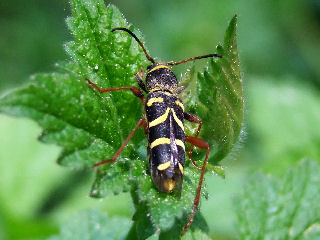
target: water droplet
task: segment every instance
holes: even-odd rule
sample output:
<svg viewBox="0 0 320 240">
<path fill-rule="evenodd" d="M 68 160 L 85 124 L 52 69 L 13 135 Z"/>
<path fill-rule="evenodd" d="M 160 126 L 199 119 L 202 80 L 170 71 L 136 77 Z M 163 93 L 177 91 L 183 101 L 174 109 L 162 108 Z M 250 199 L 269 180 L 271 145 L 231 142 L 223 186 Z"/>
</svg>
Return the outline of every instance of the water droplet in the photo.
<svg viewBox="0 0 320 240">
<path fill-rule="evenodd" d="M 91 195 L 95 195 L 99 192 L 95 189 L 94 189 L 91 194 Z"/>
</svg>

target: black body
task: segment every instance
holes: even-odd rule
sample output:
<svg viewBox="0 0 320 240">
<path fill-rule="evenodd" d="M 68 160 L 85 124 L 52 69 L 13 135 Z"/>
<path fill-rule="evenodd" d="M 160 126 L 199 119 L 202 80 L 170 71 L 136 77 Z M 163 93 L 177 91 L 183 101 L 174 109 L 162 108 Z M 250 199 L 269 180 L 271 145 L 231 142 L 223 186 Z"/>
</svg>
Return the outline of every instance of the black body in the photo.
<svg viewBox="0 0 320 240">
<path fill-rule="evenodd" d="M 148 149 L 150 166 L 152 179 L 159 190 L 165 192 L 170 192 L 176 189 L 181 190 L 183 178 L 183 170 L 185 163 L 185 135 L 183 127 L 184 119 L 184 113 L 182 101 L 177 96 L 166 89 L 167 90 L 158 90 L 147 95 L 145 107 L 148 126 L 148 138 L 149 142 Z M 160 168 L 162 169 L 157 168 L 162 165 L 166 169 Z M 177 102 L 181 103 L 178 106 Z M 151 144 L 155 142 L 154 146 Z M 160 71 L 160 69 L 155 71 Z"/>
<path fill-rule="evenodd" d="M 145 106 L 148 134 L 148 154 L 152 179 L 159 190 L 165 192 L 171 192 L 175 189 L 181 190 L 183 179 L 183 171 L 185 163 L 185 144 L 184 121 L 184 107 L 181 99 L 177 96 L 178 82 L 176 77 L 169 66 L 158 63 L 154 63 L 147 67 L 148 72 L 146 76 L 145 87 L 147 94 Z"/>
</svg>

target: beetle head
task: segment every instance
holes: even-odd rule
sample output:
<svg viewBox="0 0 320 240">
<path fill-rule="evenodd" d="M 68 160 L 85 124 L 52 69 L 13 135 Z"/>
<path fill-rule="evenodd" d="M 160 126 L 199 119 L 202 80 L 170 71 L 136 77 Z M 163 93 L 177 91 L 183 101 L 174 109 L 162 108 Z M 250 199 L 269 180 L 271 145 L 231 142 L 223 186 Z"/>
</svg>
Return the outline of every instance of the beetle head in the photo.
<svg viewBox="0 0 320 240">
<path fill-rule="evenodd" d="M 167 90 L 171 92 L 175 92 L 175 91 L 178 87 L 178 81 L 175 75 L 172 71 L 170 67 L 167 65 L 159 63 L 152 63 L 152 64 L 148 66 L 147 70 L 146 81 L 146 86 L 148 91 L 163 90 Z"/>
</svg>

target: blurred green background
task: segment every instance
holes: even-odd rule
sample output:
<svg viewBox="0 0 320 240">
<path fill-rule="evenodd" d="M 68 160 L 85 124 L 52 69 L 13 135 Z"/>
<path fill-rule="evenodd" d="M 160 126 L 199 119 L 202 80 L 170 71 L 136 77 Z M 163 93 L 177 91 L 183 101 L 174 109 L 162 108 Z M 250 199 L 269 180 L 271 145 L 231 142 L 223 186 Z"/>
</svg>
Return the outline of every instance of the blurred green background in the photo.
<svg viewBox="0 0 320 240">
<path fill-rule="evenodd" d="M 166 61 L 183 59 L 212 52 L 218 42 L 222 41 L 225 30 L 232 16 L 237 13 L 239 18 L 238 27 L 238 44 L 245 96 L 245 121 L 241 139 L 229 157 L 222 162 L 226 170 L 226 180 L 207 174 L 206 181 L 209 191 L 209 200 L 201 202 L 201 209 L 209 224 L 212 239 L 236 239 L 236 216 L 233 202 L 236 195 L 253 172 L 260 171 L 277 176 L 282 176 L 288 167 L 295 165 L 301 158 L 307 157 L 320 161 L 320 0 L 240 0 L 236 1 L 226 0 L 177 0 L 173 1 L 133 0 L 110 1 L 118 6 L 129 22 L 135 25 L 144 35 L 150 54 Z M 94 172 L 78 172 L 60 167 L 54 162 L 60 152 L 57 146 L 40 144 L 37 139 L 42 130 L 33 122 L 26 119 L 16 119 L 0 114 L 0 239 L 41 239 L 59 232 L 59 223 L 69 218 L 81 209 L 96 208 L 106 212 L 111 216 L 131 217 L 134 210 L 128 193 L 108 197 L 102 200 L 90 199 L 88 195 Z M 63 49 L 63 43 L 72 39 L 64 23 L 65 18 L 71 14 L 68 1 L 64 0 L 0 0 L 0 94 L 26 83 L 32 73 L 54 71 L 55 62 L 68 58 Z M 186 70 L 186 65 L 176 67 L 178 76 Z"/>
</svg>

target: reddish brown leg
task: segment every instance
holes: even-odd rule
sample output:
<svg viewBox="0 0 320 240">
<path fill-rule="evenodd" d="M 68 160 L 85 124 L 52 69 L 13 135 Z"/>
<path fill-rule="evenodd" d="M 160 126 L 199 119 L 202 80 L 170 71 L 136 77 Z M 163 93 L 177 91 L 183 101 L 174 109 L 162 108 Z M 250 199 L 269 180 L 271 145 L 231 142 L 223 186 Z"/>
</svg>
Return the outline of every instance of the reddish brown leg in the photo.
<svg viewBox="0 0 320 240">
<path fill-rule="evenodd" d="M 126 145 L 127 145 L 129 141 L 132 137 L 138 128 L 138 127 L 143 126 L 143 128 L 146 124 L 146 122 L 144 118 L 141 118 L 136 125 L 127 138 L 119 149 L 114 155 L 111 159 L 108 159 L 97 163 L 92 166 L 93 168 L 106 164 L 110 162 L 115 162 L 118 157 L 124 149 Z"/>
<path fill-rule="evenodd" d="M 199 204 L 201 194 L 201 190 L 205 172 L 209 154 L 210 150 L 210 147 L 208 143 L 201 139 L 194 137 L 192 137 L 186 136 L 186 141 L 202 149 L 207 149 L 207 151 L 203 166 L 202 166 L 200 178 L 196 195 L 194 200 L 192 212 L 190 215 L 189 219 L 182 232 L 181 231 L 181 235 L 182 235 L 187 231 L 191 224 L 192 224 L 195 213 Z"/>
<path fill-rule="evenodd" d="M 108 88 L 102 89 L 100 88 L 88 79 L 86 79 L 89 84 L 95 89 L 101 93 L 114 91 L 125 90 L 131 90 L 133 94 L 141 100 L 143 105 L 144 105 L 144 96 L 140 89 L 136 87 L 132 86 L 128 87 Z"/>
<path fill-rule="evenodd" d="M 142 124 L 143 129 L 144 127 L 144 131 L 147 136 L 148 132 L 147 123 L 145 120 L 145 118 L 143 123 Z"/>
<path fill-rule="evenodd" d="M 191 122 L 198 123 L 199 125 L 196 133 L 194 137 L 197 138 L 200 132 L 202 125 L 202 121 L 199 117 L 195 115 L 190 113 L 184 112 L 184 118 L 187 120 Z M 201 169 L 201 167 L 195 163 L 191 156 L 192 156 L 192 151 L 194 146 L 191 142 L 191 145 L 187 154 L 192 163 L 196 168 Z"/>
</svg>

